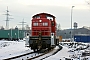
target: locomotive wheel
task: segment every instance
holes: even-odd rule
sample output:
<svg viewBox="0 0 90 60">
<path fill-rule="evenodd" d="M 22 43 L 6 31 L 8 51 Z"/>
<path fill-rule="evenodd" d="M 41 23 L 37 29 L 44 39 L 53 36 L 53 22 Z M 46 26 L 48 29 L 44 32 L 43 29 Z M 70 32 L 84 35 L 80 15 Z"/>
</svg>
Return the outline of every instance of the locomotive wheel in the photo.
<svg viewBox="0 0 90 60">
<path fill-rule="evenodd" d="M 48 47 L 48 51 L 51 50 L 51 47 L 49 43 L 47 46 Z"/>
<path fill-rule="evenodd" d="M 39 47 L 38 45 L 38 50 L 41 50 L 42 48 L 41 44 Z"/>
<path fill-rule="evenodd" d="M 46 49 L 47 45 L 45 41 L 43 41 L 42 44 L 42 49 Z"/>
<path fill-rule="evenodd" d="M 37 49 L 40 50 L 42 49 L 42 43 L 43 42 L 39 41 L 37 43 Z"/>
<path fill-rule="evenodd" d="M 36 41 L 35 43 L 34 41 L 31 47 L 31 50 L 32 48 L 35 52 L 36 50 L 37 49 L 38 49 Z"/>
</svg>

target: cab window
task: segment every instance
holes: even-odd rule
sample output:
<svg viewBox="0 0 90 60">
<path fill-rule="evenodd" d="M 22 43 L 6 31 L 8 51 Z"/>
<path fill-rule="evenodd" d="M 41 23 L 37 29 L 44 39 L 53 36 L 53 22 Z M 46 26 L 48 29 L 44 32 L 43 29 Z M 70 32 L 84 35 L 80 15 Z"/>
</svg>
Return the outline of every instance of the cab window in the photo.
<svg viewBox="0 0 90 60">
<path fill-rule="evenodd" d="M 41 17 L 39 16 L 34 17 L 38 19 Z"/>
<path fill-rule="evenodd" d="M 52 22 L 52 26 L 54 26 L 54 22 Z"/>
<path fill-rule="evenodd" d="M 35 22 L 34 21 L 33 26 L 38 26 L 38 24 L 39 23 Z"/>
<path fill-rule="evenodd" d="M 46 16 L 47 19 L 52 20 L 53 20 L 53 17 L 49 16 Z"/>
<path fill-rule="evenodd" d="M 46 22 L 42 24 L 44 25 L 42 26 L 48 26 L 48 23 Z"/>
</svg>

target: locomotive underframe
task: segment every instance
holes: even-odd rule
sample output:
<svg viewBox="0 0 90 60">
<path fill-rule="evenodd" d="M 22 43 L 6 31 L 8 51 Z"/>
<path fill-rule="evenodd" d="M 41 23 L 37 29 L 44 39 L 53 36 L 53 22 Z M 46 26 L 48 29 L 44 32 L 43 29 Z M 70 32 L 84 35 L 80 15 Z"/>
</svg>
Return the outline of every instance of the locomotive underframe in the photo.
<svg viewBox="0 0 90 60">
<path fill-rule="evenodd" d="M 36 50 L 37 48 L 37 50 L 46 49 L 46 48 L 51 49 L 52 47 L 56 47 L 55 46 L 51 46 L 51 36 L 41 36 L 43 37 L 37 36 L 30 36 L 29 39 L 29 48 L 30 46 L 32 50 Z M 56 45 L 56 37 L 54 40 L 54 44 Z"/>
</svg>

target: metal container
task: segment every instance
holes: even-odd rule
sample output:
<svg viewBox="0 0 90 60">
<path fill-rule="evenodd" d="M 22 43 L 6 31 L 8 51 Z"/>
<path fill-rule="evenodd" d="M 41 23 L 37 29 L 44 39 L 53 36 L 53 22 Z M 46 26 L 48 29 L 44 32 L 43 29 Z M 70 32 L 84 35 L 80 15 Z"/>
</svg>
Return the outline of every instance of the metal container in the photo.
<svg viewBox="0 0 90 60">
<path fill-rule="evenodd" d="M 12 39 L 10 40 L 15 39 L 23 39 L 24 37 L 24 31 L 16 29 L 12 29 L 8 30 L 0 30 L 0 39 Z"/>
<path fill-rule="evenodd" d="M 78 35 L 74 36 L 74 41 L 79 42 L 86 42 L 84 43 L 90 42 L 90 35 Z"/>
</svg>

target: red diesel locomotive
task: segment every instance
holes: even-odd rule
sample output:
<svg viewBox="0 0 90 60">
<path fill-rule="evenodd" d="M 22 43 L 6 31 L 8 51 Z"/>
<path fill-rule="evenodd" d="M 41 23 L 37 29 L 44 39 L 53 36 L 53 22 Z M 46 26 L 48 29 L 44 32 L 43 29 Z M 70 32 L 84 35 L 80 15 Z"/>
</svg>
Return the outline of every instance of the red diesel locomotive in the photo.
<svg viewBox="0 0 90 60">
<path fill-rule="evenodd" d="M 40 13 L 38 14 L 37 14 L 32 17 L 32 21 L 31 32 L 31 36 L 29 36 L 29 47 L 31 47 L 31 49 L 35 50 L 46 49 L 46 48 L 50 49 L 56 45 L 58 43 L 56 37 L 56 25 L 55 16 L 52 15 L 47 13 Z"/>
</svg>

